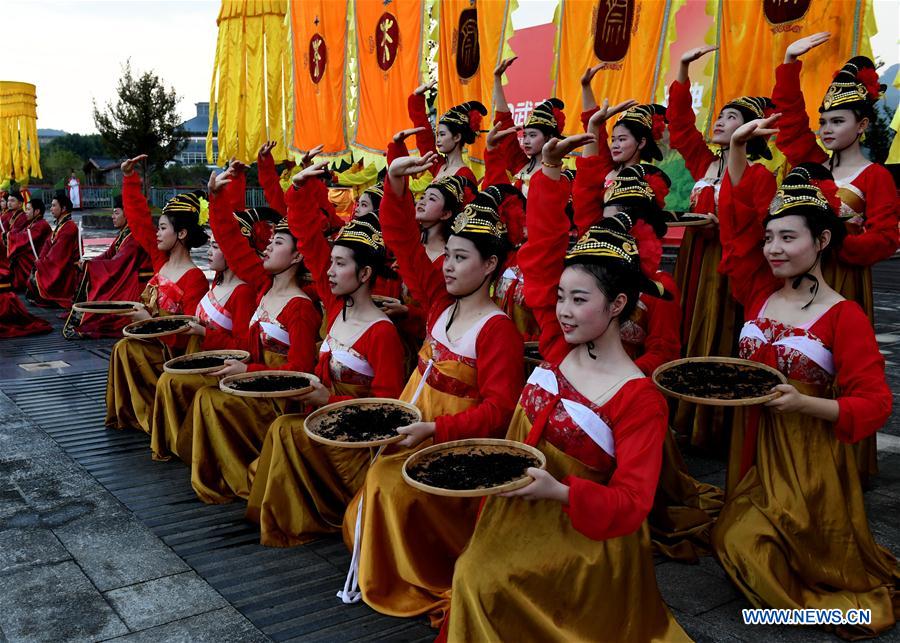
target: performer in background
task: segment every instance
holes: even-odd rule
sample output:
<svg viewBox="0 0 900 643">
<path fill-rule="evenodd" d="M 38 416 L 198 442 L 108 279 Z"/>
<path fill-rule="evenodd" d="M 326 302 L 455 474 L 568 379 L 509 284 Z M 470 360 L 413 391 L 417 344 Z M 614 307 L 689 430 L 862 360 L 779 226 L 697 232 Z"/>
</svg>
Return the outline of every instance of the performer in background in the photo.
<svg viewBox="0 0 900 643">
<path fill-rule="evenodd" d="M 77 177 L 74 169 L 72 169 L 71 173 L 66 185 L 66 193 L 72 204 L 72 210 L 81 209 L 81 202 L 80 183 Z"/>
<path fill-rule="evenodd" d="M 91 259 L 86 259 L 81 262 L 82 275 L 73 302 L 94 301 L 137 301 L 154 273 L 150 258 L 132 233 L 125 216 L 121 195 L 113 197 L 112 222 L 117 231 L 116 237 L 103 253 Z M 122 328 L 132 319 L 114 315 L 89 315 L 72 310 L 63 328 L 63 335 L 68 339 L 108 337 L 120 337 Z"/>
<path fill-rule="evenodd" d="M 42 199 L 32 199 L 25 205 L 25 213 L 24 226 L 18 226 L 9 232 L 6 239 L 8 257 L 12 275 L 12 284 L 15 291 L 25 291 L 31 273 L 46 241 L 48 240 L 52 232 L 50 226 L 44 219 L 46 207 Z"/>
<path fill-rule="evenodd" d="M 60 194 L 52 200 L 50 210 L 55 222 L 52 232 L 43 247 L 36 262 L 27 284 L 26 296 L 33 304 L 44 307 L 70 308 L 77 284 L 78 276 L 78 265 L 81 258 L 81 241 L 77 224 L 72 220 L 71 203 L 66 195 Z"/>
</svg>

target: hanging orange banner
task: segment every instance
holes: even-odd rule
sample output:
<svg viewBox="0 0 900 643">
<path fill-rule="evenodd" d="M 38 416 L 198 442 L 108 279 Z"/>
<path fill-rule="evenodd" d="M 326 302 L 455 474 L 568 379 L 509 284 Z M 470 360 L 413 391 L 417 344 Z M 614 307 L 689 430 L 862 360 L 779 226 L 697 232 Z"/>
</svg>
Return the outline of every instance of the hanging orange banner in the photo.
<svg viewBox="0 0 900 643">
<path fill-rule="evenodd" d="M 357 79 L 358 97 L 356 126 L 351 139 L 351 146 L 370 160 L 383 165 L 383 155 L 393 134 L 410 126 L 407 110 L 407 98 L 420 83 L 423 50 L 424 0 L 355 0 L 355 40 L 358 71 Z"/>
<path fill-rule="evenodd" d="M 503 57 L 508 38 L 512 36 L 511 14 L 518 4 L 515 0 L 441 0 L 439 9 L 438 88 L 438 113 L 443 114 L 451 107 L 474 99 L 485 105 L 492 121 L 494 108 L 492 104 L 493 70 Z M 470 159 L 479 160 L 483 158 L 484 136 L 480 136 L 468 150 Z M 506 55 L 513 55 L 508 50 Z M 486 126 L 490 121 L 485 119 Z"/>
<path fill-rule="evenodd" d="M 344 100 L 345 96 L 347 23 L 347 3 L 330 0 L 290 0 L 290 19 L 293 69 L 294 113 L 293 148 L 302 151 L 307 151 L 320 144 L 324 145 L 323 156 L 341 156 L 349 152 L 346 137 Z"/>
<path fill-rule="evenodd" d="M 675 35 L 674 15 L 685 0 L 603 0 L 591 2 L 584 0 L 561 0 L 554 20 L 557 26 L 556 67 L 554 95 L 565 102 L 568 117 L 564 134 L 569 135 L 580 132 L 581 90 L 580 80 L 586 69 L 601 63 L 606 65 L 593 79 L 592 86 L 598 103 L 607 98 L 612 103 L 633 99 L 643 103 L 652 102 L 658 85 L 667 73 L 669 46 Z"/>
<path fill-rule="evenodd" d="M 876 30 L 871 0 L 717 0 L 718 21 L 716 79 L 713 90 L 714 109 L 710 113 L 713 118 L 729 100 L 742 95 L 771 96 L 775 80 L 775 68 L 782 63 L 786 48 L 792 41 L 823 31 L 831 32 L 831 40 L 803 58 L 801 84 L 813 130 L 818 128 L 818 106 L 834 73 L 853 55 L 872 55 L 869 40 Z"/>
</svg>

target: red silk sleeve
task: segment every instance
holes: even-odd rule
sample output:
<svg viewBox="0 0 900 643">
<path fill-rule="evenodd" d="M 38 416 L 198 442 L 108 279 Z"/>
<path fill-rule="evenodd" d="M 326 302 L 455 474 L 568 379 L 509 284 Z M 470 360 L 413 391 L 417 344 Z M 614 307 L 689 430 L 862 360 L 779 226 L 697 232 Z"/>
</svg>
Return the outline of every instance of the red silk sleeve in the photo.
<svg viewBox="0 0 900 643">
<path fill-rule="evenodd" d="M 78 232 L 77 225 L 70 220 L 59 228 L 55 240 L 51 243 L 46 243 L 40 252 L 40 256 L 35 265 L 41 289 L 48 297 L 70 299 L 77 284 L 73 277 L 79 257 L 78 242 Z"/>
<path fill-rule="evenodd" d="M 233 212 L 241 211 L 246 208 L 246 188 L 247 182 L 246 173 L 243 169 L 235 173 L 231 181 L 225 185 L 222 191 L 224 196 L 227 200 L 228 206 Z"/>
<path fill-rule="evenodd" d="M 327 274 L 329 268 L 331 252 L 330 247 L 322 233 L 324 218 L 322 211 L 318 207 L 314 183 L 322 184 L 319 180 L 306 181 L 299 187 L 291 187 L 285 194 L 288 223 L 291 233 L 296 237 L 306 265 L 313 277 L 319 295 L 326 311 L 330 310 L 334 303 L 335 298 L 330 289 Z"/>
<path fill-rule="evenodd" d="M 258 179 L 263 190 L 266 201 L 271 208 L 279 212 L 282 216 L 286 216 L 287 210 L 284 194 L 275 165 L 274 160 L 271 154 L 257 156 L 257 161 Z"/>
<path fill-rule="evenodd" d="M 387 159 L 387 166 L 389 167 L 394 160 L 401 157 L 409 156 L 409 152 L 404 142 L 398 143 L 392 140 L 388 144 L 386 155 Z"/>
<path fill-rule="evenodd" d="M 568 195 L 567 181 L 550 179 L 542 172 L 537 172 L 532 178 L 526 208 L 526 221 L 530 236 L 518 252 L 518 262 L 524 278 L 524 297 L 540 328 L 539 349 L 543 359 L 558 365 L 572 348 L 565 340 L 556 315 L 557 292 L 569 238 L 569 222 L 565 212 Z"/>
<path fill-rule="evenodd" d="M 257 305 L 257 294 L 254 288 L 248 284 L 243 283 L 234 288 L 225 306 L 231 315 L 232 325 L 231 331 L 214 328 L 207 329 L 203 344 L 203 350 L 244 349 L 249 343 L 249 323 Z"/>
<path fill-rule="evenodd" d="M 793 63 L 779 65 L 775 72 L 775 84 L 772 97 L 776 110 L 782 114 L 777 123 L 779 130 L 776 136 L 776 145 L 792 165 L 807 162 L 825 163 L 830 156 L 818 145 L 816 136 L 809 127 L 809 120 L 800 83 L 800 74 L 803 64 L 799 60 Z"/>
<path fill-rule="evenodd" d="M 479 333 L 476 343 L 476 365 L 479 402 L 474 406 L 457 414 L 435 417 L 436 426 L 434 440 L 436 444 L 452 440 L 483 437 L 502 437 L 507 429 L 523 385 L 524 370 L 523 365 L 524 344 L 520 334 L 511 320 L 504 315 L 497 315 L 487 321 Z"/>
<path fill-rule="evenodd" d="M 473 185 L 477 185 L 478 181 L 473 171 L 468 167 L 466 166 L 459 169 L 455 172 L 455 176 L 459 176 L 467 179 L 473 183 Z"/>
<path fill-rule="evenodd" d="M 625 383 L 629 390 L 617 394 L 624 399 L 619 402 L 612 429 L 614 433 L 616 465 L 615 471 L 607 484 L 601 484 L 574 476 L 568 476 L 562 481 L 570 487 L 568 504 L 563 507 L 574 528 L 589 538 L 596 540 L 604 540 L 631 534 L 640 527 L 651 509 L 661 470 L 663 440 L 667 429 L 668 409 L 664 399 L 648 378 Z"/>
<path fill-rule="evenodd" d="M 775 180 L 771 173 L 762 166 L 753 164 L 746 169 L 738 185 L 733 186 L 727 170 L 722 180 L 719 198 L 719 232 L 723 248 L 721 261 L 718 270 L 729 277 L 733 297 L 749 311 L 752 303 L 780 288 L 783 282 L 774 276 L 762 252 L 763 229 L 761 223 L 765 217 L 775 192 Z"/>
<path fill-rule="evenodd" d="M 900 246 L 900 230 L 898 230 L 898 206 L 897 191 L 890 172 L 880 165 L 872 163 L 853 182 L 863 193 L 866 201 L 864 231 L 859 234 L 851 234 L 846 237 L 838 253 L 838 257 L 844 262 L 859 266 L 870 266 L 880 261 L 890 258 Z"/>
<path fill-rule="evenodd" d="M 670 148 L 677 150 L 684 160 L 686 167 L 695 181 L 699 180 L 705 176 L 711 164 L 717 160 L 716 155 L 709 148 L 702 134 L 696 127 L 696 116 L 692 108 L 692 98 L 690 92 L 690 81 L 683 83 L 676 80 L 670 85 L 669 94 L 669 101 L 666 111 L 666 117 L 668 121 L 669 138 Z"/>
<path fill-rule="evenodd" d="M 404 362 L 404 349 L 397 330 L 390 321 L 382 321 L 372 325 L 360 339 L 354 344 L 354 348 L 368 361 L 374 372 L 369 396 L 397 399 L 405 386 L 406 376 Z M 352 398 L 352 396 L 331 396 L 328 404 Z"/>
<path fill-rule="evenodd" d="M 590 119 L 593 115 L 599 111 L 600 107 L 594 107 L 594 108 L 581 112 L 580 117 L 581 123 L 584 131 L 587 133 Z"/>
<path fill-rule="evenodd" d="M 605 189 L 605 177 L 613 168 L 605 164 L 601 156 L 589 156 L 576 158 L 576 174 L 574 184 L 572 188 L 572 196 L 574 215 L 573 220 L 579 235 L 583 235 L 591 225 L 603 218 L 603 213 Z"/>
<path fill-rule="evenodd" d="M 498 148 L 501 152 L 505 161 L 505 167 L 512 175 L 520 169 L 529 162 L 529 158 L 524 152 L 519 144 L 518 138 L 514 133 L 502 140 Z M 494 125 L 500 124 L 502 129 L 507 129 L 516 127 L 510 111 L 501 111 L 498 109 L 495 113 Z"/>
<path fill-rule="evenodd" d="M 158 272 L 168 260 L 168 254 L 157 249 L 156 232 L 153 226 L 151 212 L 146 199 L 141 191 L 141 180 L 137 173 L 123 177 L 122 197 L 124 214 L 133 237 L 137 240 L 140 246 L 150 257 L 154 272 Z"/>
<path fill-rule="evenodd" d="M 855 443 L 882 428 L 889 418 L 892 408 L 892 394 L 885 377 L 885 360 L 879 349 L 870 320 L 858 304 L 849 301 L 840 303 L 836 316 L 832 349 L 839 393 L 838 397 L 839 413 L 834 429 L 837 439 L 846 443 Z"/>
<path fill-rule="evenodd" d="M 198 306 L 200 301 L 209 290 L 209 283 L 203 271 L 196 267 L 190 269 L 178 280 L 178 284 L 182 289 L 183 293 L 182 298 L 182 306 L 183 314 L 188 315 L 194 315 Z"/>
<path fill-rule="evenodd" d="M 241 232 L 240 227 L 232 212 L 228 210 L 228 203 L 218 195 L 211 195 L 210 202 L 210 228 L 225 257 L 228 266 L 238 278 L 254 287 L 260 293 L 265 292 L 271 286 L 271 278 L 263 267 L 262 259 L 255 252 Z"/>
<path fill-rule="evenodd" d="M 284 307 L 276 319 L 288 332 L 290 341 L 287 358 L 284 364 L 276 367 L 271 367 L 264 364 L 256 363 L 248 365 L 248 371 L 275 370 L 289 370 L 313 373 L 316 360 L 316 346 L 319 340 L 319 331 L 322 319 L 321 314 L 312 301 L 305 297 L 298 296 L 291 299 Z"/>
<path fill-rule="evenodd" d="M 655 279 L 663 283 L 667 291 L 673 295 L 671 300 L 647 296 L 642 298 L 648 309 L 648 330 L 644 345 L 644 353 L 634 360 L 639 369 L 647 376 L 651 376 L 655 369 L 666 362 L 678 359 L 681 355 L 681 319 L 680 294 L 672 276 L 664 272 L 656 272 Z"/>
<path fill-rule="evenodd" d="M 437 153 L 435 142 L 435 134 L 426 112 L 426 100 L 424 95 L 419 95 L 413 94 L 408 97 L 408 113 L 414 128 L 422 127 L 424 130 L 415 134 L 416 146 L 420 156 L 424 156 L 427 152 L 433 152 Z M 433 175 L 436 175 L 445 162 L 439 154 L 437 158 L 430 168 Z"/>
<path fill-rule="evenodd" d="M 386 244 L 397 258 L 398 270 L 412 297 L 434 311 L 438 306 L 441 311 L 453 302 L 446 291 L 442 271 L 431 262 L 421 241 L 414 219 L 414 204 L 411 192 L 405 188 L 402 195 L 395 195 L 388 180 L 384 183 L 384 194 L 379 212 L 382 231 Z"/>
<path fill-rule="evenodd" d="M 50 225 L 45 220 L 41 219 L 31 228 L 32 232 L 32 238 L 35 249 L 39 256 L 44 246 L 47 242 L 52 232 Z"/>
<path fill-rule="evenodd" d="M 484 153 L 485 171 L 481 184 L 483 189 L 492 185 L 509 184 L 510 180 L 509 174 L 506 162 L 506 155 L 502 147 L 497 147 L 493 149 L 486 148 Z"/>
</svg>

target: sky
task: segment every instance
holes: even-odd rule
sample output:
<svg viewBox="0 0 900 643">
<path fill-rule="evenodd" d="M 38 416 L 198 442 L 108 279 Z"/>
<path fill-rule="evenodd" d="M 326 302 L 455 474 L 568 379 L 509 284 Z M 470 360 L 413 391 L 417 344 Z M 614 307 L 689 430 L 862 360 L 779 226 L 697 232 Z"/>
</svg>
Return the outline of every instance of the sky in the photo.
<svg viewBox="0 0 900 643">
<path fill-rule="evenodd" d="M 185 120 L 195 115 L 194 103 L 208 101 L 217 34 L 216 19 L 220 4 L 218 0 L 3 0 L 4 16 L 15 18 L 15 23 L 36 29 L 37 39 L 21 38 L 0 57 L 0 80 L 30 82 L 38 87 L 38 127 L 81 133 L 96 133 L 92 116 L 92 100 L 101 106 L 114 99 L 116 84 L 126 59 L 130 59 L 134 72 L 153 70 L 182 98 L 179 108 Z M 873 51 L 889 65 L 899 62 L 900 4 L 897 0 L 874 0 L 880 32 L 873 40 Z M 556 2 L 552 0 L 519 0 L 519 8 L 513 16 L 513 27 L 522 28 L 550 22 Z"/>
</svg>

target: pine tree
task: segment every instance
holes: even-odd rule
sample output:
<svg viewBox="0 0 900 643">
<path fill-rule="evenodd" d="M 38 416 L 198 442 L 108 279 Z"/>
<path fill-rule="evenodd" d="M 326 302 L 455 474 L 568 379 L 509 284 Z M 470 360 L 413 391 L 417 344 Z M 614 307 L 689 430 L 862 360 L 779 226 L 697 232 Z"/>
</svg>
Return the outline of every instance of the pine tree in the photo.
<svg viewBox="0 0 900 643">
<path fill-rule="evenodd" d="M 179 99 L 173 87 L 167 90 L 158 76 L 152 72 L 145 72 L 136 77 L 132 71 L 129 59 L 125 64 L 117 88 L 117 102 L 109 103 L 102 112 L 94 102 L 93 115 L 95 124 L 109 150 L 116 156 L 129 158 L 143 153 L 149 156 L 141 168 L 145 193 L 148 189 L 147 174 L 159 171 L 181 151 L 188 143 L 187 135 L 181 127 L 181 119 L 176 109 Z"/>
<path fill-rule="evenodd" d="M 862 147 L 868 152 L 868 156 L 871 161 L 883 164 L 887 158 L 895 133 L 889 126 L 895 112 L 885 105 L 880 105 L 875 107 L 875 117 L 869 126 L 862 141 Z"/>
</svg>

